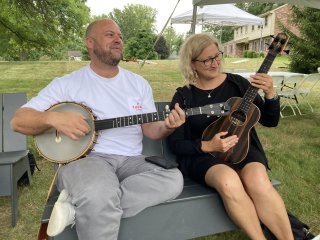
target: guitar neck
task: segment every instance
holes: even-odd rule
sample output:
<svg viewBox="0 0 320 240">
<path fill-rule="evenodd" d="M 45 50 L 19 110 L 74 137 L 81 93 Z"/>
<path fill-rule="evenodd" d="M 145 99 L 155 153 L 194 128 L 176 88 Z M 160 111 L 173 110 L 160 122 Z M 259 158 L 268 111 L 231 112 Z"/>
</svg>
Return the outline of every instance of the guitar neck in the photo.
<svg viewBox="0 0 320 240">
<path fill-rule="evenodd" d="M 243 111 L 244 112 L 248 112 L 250 105 L 253 101 L 258 93 L 258 91 L 259 89 L 251 85 L 250 86 L 247 90 L 243 98 L 243 100 L 239 107 L 239 109 Z M 275 54 L 269 53 L 268 53 L 266 57 L 260 67 L 257 73 L 268 73 L 269 70 L 276 56 Z"/>
<path fill-rule="evenodd" d="M 163 121 L 168 115 L 170 111 L 166 112 L 164 111 L 162 112 L 155 112 L 135 115 L 120 117 L 110 119 L 100 120 L 96 120 L 94 121 L 95 125 L 95 129 L 96 131 L 100 130 L 109 129 L 128 126 L 159 121 Z M 189 116 L 203 114 L 208 114 L 207 111 L 208 105 L 203 107 L 199 107 L 187 109 L 185 111 L 187 117 Z"/>
</svg>

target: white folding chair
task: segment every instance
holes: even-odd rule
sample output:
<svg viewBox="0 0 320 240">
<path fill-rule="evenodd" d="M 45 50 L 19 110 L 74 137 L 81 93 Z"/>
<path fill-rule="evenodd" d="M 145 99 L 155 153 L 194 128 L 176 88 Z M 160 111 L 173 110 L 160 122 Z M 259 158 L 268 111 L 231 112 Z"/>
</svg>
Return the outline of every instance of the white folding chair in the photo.
<svg viewBox="0 0 320 240">
<path fill-rule="evenodd" d="M 302 97 L 299 99 L 298 99 L 300 103 L 300 100 L 302 100 L 306 102 L 312 112 L 314 111 L 309 101 L 308 100 L 309 97 L 312 92 L 316 92 L 316 87 L 315 87 L 320 81 L 320 73 L 314 73 L 316 74 L 311 74 L 306 76 L 301 83 L 297 86 L 296 93 L 298 97 Z"/>
<path fill-rule="evenodd" d="M 284 82 L 284 75 L 274 75 L 273 77 L 272 75 L 273 85 L 277 92 L 278 93 L 280 92 L 283 86 Z"/>
<path fill-rule="evenodd" d="M 290 107 L 293 113 L 292 115 L 296 115 L 296 113 L 295 109 L 297 110 L 300 115 L 302 114 L 298 105 L 297 92 L 297 87 L 304 78 L 304 74 L 299 74 L 297 75 L 290 76 L 288 77 L 284 77 L 283 84 L 281 88 L 279 89 L 278 94 L 280 98 L 281 96 L 281 116 L 284 117 L 283 114 L 283 110 L 288 107 Z"/>
<path fill-rule="evenodd" d="M 282 96 L 280 96 L 281 94 L 281 88 L 283 87 L 284 79 L 284 75 L 272 75 L 273 85 L 276 90 L 277 93 L 280 98 Z M 282 111 L 281 113 L 280 111 L 280 116 L 283 117 Z"/>
</svg>

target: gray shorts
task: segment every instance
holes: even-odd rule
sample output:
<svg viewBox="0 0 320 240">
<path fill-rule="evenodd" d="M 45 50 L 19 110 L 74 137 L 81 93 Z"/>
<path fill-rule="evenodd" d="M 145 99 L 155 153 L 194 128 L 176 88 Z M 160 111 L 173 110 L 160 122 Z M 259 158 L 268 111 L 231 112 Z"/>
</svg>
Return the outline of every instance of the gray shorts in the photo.
<svg viewBox="0 0 320 240">
<path fill-rule="evenodd" d="M 148 207 L 176 198 L 181 192 L 183 188 L 183 176 L 177 168 L 171 169 L 166 169 L 145 161 L 145 156 L 131 156 L 107 155 L 94 153 L 85 158 L 70 163 L 60 168 L 58 175 L 58 188 L 60 191 L 65 188 L 70 193 L 76 212 L 76 228 L 79 240 L 84 239 L 117 239 L 121 217 L 130 217 L 135 215 Z"/>
</svg>

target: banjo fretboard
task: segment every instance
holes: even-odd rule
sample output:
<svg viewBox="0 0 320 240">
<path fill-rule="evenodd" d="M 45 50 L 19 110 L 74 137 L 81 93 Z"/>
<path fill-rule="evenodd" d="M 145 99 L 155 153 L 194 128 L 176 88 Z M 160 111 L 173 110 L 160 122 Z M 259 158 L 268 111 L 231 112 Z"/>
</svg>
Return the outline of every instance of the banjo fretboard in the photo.
<svg viewBox="0 0 320 240">
<path fill-rule="evenodd" d="M 127 116 L 114 118 L 101 120 L 94 120 L 95 126 L 96 131 L 115 128 L 128 126 L 158 121 L 162 121 L 169 115 L 170 111 L 165 111 L 161 112 L 156 112 Z M 207 105 L 202 107 L 190 108 L 185 110 L 186 116 L 198 115 L 202 114 L 215 115 L 224 115 L 229 110 L 222 103 L 218 104 Z"/>
</svg>

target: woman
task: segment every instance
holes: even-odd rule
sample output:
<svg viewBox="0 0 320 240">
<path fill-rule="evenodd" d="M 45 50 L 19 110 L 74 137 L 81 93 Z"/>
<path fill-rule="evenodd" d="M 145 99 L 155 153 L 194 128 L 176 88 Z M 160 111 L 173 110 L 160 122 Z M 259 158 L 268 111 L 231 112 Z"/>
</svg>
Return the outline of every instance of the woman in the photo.
<svg viewBox="0 0 320 240">
<path fill-rule="evenodd" d="M 209 152 L 226 152 L 238 144 L 239 136 L 233 135 L 229 136 L 227 132 L 217 132 L 208 140 L 202 140 L 202 134 L 208 125 L 214 122 L 215 118 L 202 115 L 189 117 L 187 122 L 173 133 L 169 138 L 170 147 L 177 154 L 182 172 L 194 180 L 202 184 L 216 189 L 222 197 L 226 210 L 233 221 L 252 239 L 266 239 L 261 228 L 260 221 L 268 227 L 278 239 L 289 240 L 293 238 L 287 213 L 283 201 L 270 182 L 267 174 L 268 164 L 264 151 L 254 128 L 250 129 L 250 142 L 247 155 L 240 163 L 233 164 L 213 156 Z M 177 102 L 189 108 L 227 101 L 230 97 L 242 97 L 250 85 L 249 81 L 238 75 L 222 72 L 222 62 L 223 53 L 219 49 L 218 41 L 208 34 L 197 34 L 187 38 L 180 51 L 180 69 L 188 85 L 178 89 L 172 100 L 172 105 Z M 257 74 L 251 76 L 251 85 L 262 90 L 264 94 L 264 99 L 257 94 L 254 103 L 261 111 L 260 124 L 272 128 L 278 124 L 280 112 L 279 99 L 273 86 L 272 79 L 268 74 Z"/>
</svg>

